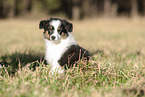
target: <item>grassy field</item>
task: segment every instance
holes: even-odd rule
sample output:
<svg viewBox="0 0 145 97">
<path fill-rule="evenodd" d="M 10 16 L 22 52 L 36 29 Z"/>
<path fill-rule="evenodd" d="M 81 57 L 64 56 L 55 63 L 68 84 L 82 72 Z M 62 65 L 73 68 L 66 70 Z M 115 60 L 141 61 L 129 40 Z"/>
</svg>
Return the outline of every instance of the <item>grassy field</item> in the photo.
<svg viewBox="0 0 145 97">
<path fill-rule="evenodd" d="M 129 97 L 127 96 L 135 97 L 133 96 L 140 97 L 145 95 L 145 19 L 125 19 L 127 18 L 103 19 L 93 19 L 78 21 L 72 21 L 74 25 L 74 31 L 72 32 L 78 44 L 83 47 L 87 49 L 94 56 L 94 61 L 92 61 L 87 64 L 81 60 L 77 67 L 72 68 L 66 71 L 65 75 L 61 75 L 49 76 L 49 66 L 44 62 L 43 57 L 45 50 L 45 46 L 42 35 L 43 30 L 38 29 L 38 25 L 40 20 L 26 20 L 20 19 L 0 20 L 0 64 L 4 65 L 0 70 L 0 97 L 39 97 L 54 97 L 58 96 L 63 97 L 67 96 L 68 97 Z"/>
</svg>

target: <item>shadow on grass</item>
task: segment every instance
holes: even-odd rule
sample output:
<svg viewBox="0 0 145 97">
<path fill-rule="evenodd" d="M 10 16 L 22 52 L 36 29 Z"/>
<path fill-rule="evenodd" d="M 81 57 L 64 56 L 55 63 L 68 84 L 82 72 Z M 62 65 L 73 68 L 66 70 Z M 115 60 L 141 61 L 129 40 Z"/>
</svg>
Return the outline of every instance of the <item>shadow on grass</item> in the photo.
<svg viewBox="0 0 145 97">
<path fill-rule="evenodd" d="M 11 54 L 7 54 L 0 56 L 0 65 L 4 66 L 4 68 L 5 66 L 9 74 L 15 74 L 15 73 L 18 69 L 23 67 L 29 64 L 30 69 L 35 70 L 35 67 L 40 65 L 42 63 L 47 64 L 45 60 L 44 62 L 44 53 L 41 53 L 33 51 L 27 51 L 23 53 L 17 52 Z M 98 50 L 90 53 L 91 55 L 92 56 L 96 54 L 101 53 L 103 54 L 104 52 L 102 50 Z"/>
<path fill-rule="evenodd" d="M 0 56 L 0 64 L 8 69 L 8 73 L 10 74 L 14 74 L 18 69 L 23 67 L 27 65 L 28 64 L 30 64 L 30 69 L 31 67 L 34 71 L 35 69 L 35 67 L 41 65 L 38 63 L 44 62 L 44 54 L 42 53 L 40 53 L 32 51 L 28 51 L 28 52 L 21 53 L 17 52 L 13 53 L 8 55 L 8 54 Z"/>
<path fill-rule="evenodd" d="M 124 93 L 129 96 L 130 95 L 131 97 L 131 93 L 133 95 L 135 95 L 135 97 L 141 97 L 145 95 L 145 89 L 143 87 L 142 89 L 133 87 L 134 88 L 127 88 L 123 90 L 123 94 Z"/>
</svg>

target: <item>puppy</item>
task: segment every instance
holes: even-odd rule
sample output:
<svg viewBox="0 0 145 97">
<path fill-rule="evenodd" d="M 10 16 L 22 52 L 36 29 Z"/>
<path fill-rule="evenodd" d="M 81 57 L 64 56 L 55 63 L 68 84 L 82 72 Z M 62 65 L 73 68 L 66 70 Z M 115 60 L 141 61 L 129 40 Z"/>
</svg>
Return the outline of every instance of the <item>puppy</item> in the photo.
<svg viewBox="0 0 145 97">
<path fill-rule="evenodd" d="M 89 60 L 91 57 L 87 50 L 86 50 L 78 45 L 75 40 L 71 34 L 73 27 L 72 23 L 69 22 L 63 19 L 57 18 L 51 18 L 47 20 L 44 20 L 40 21 L 39 28 L 44 30 L 43 34 L 46 45 L 46 49 L 45 58 L 48 64 L 50 64 L 51 68 L 51 73 L 57 72 L 61 74 L 65 72 L 64 71 L 68 66 L 68 68 L 73 66 L 78 60 L 84 59 Z"/>
</svg>

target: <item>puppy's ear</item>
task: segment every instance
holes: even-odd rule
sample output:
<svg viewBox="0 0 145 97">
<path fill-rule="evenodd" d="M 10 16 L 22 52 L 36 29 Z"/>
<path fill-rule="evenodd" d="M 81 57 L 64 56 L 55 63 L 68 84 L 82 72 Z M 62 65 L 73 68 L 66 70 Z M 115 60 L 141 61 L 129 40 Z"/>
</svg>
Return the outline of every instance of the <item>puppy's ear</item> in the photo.
<svg viewBox="0 0 145 97">
<path fill-rule="evenodd" d="M 66 32 L 72 32 L 73 30 L 73 24 L 68 22 L 69 21 L 63 20 L 62 21 L 63 25 L 64 25 L 66 30 L 68 31 Z"/>
<path fill-rule="evenodd" d="M 39 25 L 39 29 L 44 29 L 45 28 L 45 24 L 46 26 L 48 22 L 49 21 L 44 20 L 40 21 Z"/>
</svg>

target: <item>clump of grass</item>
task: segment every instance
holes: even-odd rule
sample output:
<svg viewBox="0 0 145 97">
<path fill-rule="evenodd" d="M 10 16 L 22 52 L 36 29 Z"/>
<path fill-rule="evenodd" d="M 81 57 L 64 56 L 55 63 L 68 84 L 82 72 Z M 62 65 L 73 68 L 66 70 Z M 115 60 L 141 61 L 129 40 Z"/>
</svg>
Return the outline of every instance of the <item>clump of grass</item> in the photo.
<svg viewBox="0 0 145 97">
<path fill-rule="evenodd" d="M 1 97 L 14 96 L 92 96 L 96 95 L 95 96 L 99 95 L 100 97 L 110 95 L 110 93 L 114 93 L 113 94 L 121 97 L 124 96 L 129 95 L 128 92 L 130 88 L 135 88 L 132 95 L 144 95 L 145 83 L 144 84 L 145 74 L 145 69 L 141 63 L 142 56 L 131 55 L 127 55 L 123 57 L 122 58 L 123 55 L 115 53 L 110 56 L 109 56 L 98 54 L 95 56 L 94 61 L 87 63 L 83 61 L 81 61 L 74 67 L 67 70 L 65 74 L 61 75 L 57 74 L 53 75 L 49 75 L 50 67 L 43 62 L 45 61 L 36 61 L 31 63 L 27 63 L 26 66 L 21 68 L 22 63 L 19 63 L 17 71 L 13 74 L 14 75 L 9 74 L 9 63 L 7 67 L 3 67 L 0 71 L 1 74 L 0 79 L 0 95 Z M 40 65 L 34 68 L 36 69 L 31 68 L 34 64 L 34 63 Z M 139 91 L 140 90 L 144 91 L 140 93 L 135 91 Z M 114 91 L 117 89 L 119 91 Z M 127 88 L 130 87 L 129 89 Z"/>
</svg>

